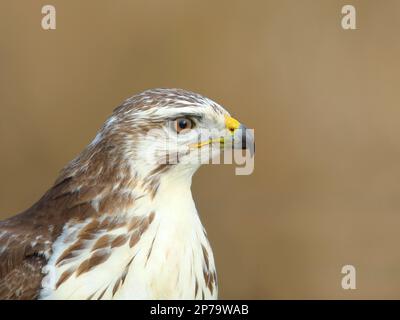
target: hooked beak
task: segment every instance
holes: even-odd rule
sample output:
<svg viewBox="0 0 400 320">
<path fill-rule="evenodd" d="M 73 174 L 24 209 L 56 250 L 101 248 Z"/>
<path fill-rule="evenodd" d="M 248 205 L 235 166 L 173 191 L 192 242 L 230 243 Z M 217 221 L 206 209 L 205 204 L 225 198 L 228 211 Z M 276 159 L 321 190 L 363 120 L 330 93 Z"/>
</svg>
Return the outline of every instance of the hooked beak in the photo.
<svg viewBox="0 0 400 320">
<path fill-rule="evenodd" d="M 246 126 L 235 119 L 226 115 L 225 124 L 227 129 L 231 132 L 233 140 L 233 148 L 236 149 L 249 150 L 252 157 L 255 151 L 255 146 L 254 137 L 252 133 Z"/>
</svg>

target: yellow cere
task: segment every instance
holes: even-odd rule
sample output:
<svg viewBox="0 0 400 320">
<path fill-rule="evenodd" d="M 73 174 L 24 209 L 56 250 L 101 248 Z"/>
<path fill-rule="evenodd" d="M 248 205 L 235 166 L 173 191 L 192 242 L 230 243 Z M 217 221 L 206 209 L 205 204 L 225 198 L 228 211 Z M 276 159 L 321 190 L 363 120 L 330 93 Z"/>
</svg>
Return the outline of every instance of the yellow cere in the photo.
<svg viewBox="0 0 400 320">
<path fill-rule="evenodd" d="M 226 128 L 232 132 L 240 127 L 240 122 L 233 118 L 229 116 L 226 116 L 225 118 L 225 122 Z"/>
</svg>

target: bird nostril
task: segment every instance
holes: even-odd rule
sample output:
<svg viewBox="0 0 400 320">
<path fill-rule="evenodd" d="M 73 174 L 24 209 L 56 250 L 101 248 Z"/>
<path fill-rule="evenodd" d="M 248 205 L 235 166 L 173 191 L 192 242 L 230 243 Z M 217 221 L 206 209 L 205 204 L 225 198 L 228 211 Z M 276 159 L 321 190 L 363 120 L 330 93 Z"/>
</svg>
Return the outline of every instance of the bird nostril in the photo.
<svg viewBox="0 0 400 320">
<path fill-rule="evenodd" d="M 229 128 L 229 131 L 233 133 L 235 129 L 233 128 Z"/>
</svg>

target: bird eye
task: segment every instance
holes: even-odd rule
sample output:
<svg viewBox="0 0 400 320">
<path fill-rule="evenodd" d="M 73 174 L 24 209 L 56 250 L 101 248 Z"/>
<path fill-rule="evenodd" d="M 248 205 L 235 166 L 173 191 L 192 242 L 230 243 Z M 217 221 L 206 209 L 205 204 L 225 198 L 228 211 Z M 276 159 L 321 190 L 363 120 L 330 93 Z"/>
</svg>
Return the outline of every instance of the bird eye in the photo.
<svg viewBox="0 0 400 320">
<path fill-rule="evenodd" d="M 183 132 L 182 131 L 191 129 L 193 126 L 193 122 L 191 119 L 187 118 L 179 118 L 175 120 L 175 124 L 174 124 L 176 132 L 179 133 Z"/>
</svg>

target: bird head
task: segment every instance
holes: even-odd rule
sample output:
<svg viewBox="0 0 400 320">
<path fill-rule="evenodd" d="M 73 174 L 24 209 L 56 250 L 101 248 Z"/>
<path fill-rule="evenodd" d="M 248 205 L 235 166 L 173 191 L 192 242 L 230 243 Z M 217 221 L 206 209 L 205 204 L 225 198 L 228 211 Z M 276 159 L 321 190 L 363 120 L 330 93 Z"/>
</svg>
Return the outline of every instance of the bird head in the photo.
<svg viewBox="0 0 400 320">
<path fill-rule="evenodd" d="M 108 165 L 121 166 L 128 166 L 133 170 L 135 175 L 147 180 L 155 175 L 171 170 L 184 174 L 192 175 L 202 163 L 210 163 L 211 159 L 219 156 L 224 150 L 239 149 L 248 149 L 252 155 L 254 151 L 254 140 L 252 135 L 246 127 L 234 118 L 221 106 L 215 102 L 198 94 L 180 89 L 154 89 L 145 91 L 126 100 L 123 104 L 116 108 L 111 116 L 105 123 L 87 150 L 89 154 L 97 154 L 108 160 Z"/>
</svg>

